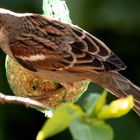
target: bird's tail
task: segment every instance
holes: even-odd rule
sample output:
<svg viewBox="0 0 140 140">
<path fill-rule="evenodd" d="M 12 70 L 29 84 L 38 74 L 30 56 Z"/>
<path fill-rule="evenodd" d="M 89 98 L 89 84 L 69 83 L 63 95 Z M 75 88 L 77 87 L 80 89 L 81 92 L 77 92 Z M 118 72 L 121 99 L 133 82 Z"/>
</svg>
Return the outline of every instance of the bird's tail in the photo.
<svg viewBox="0 0 140 140">
<path fill-rule="evenodd" d="M 104 88 L 106 89 L 116 96 L 120 98 L 125 97 L 129 95 L 133 95 L 135 103 L 134 109 L 136 113 L 140 116 L 140 88 L 135 85 L 130 81 L 126 78 L 120 74 L 116 72 L 107 72 L 103 74 L 94 74 L 92 76 L 90 75 L 91 82 L 92 81 L 100 85 Z"/>
</svg>

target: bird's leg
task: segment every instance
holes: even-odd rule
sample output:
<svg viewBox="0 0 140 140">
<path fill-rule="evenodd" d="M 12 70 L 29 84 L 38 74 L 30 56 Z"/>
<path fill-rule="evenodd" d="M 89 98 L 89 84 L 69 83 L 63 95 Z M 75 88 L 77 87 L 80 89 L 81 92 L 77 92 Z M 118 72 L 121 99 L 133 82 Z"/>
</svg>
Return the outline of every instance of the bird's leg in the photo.
<svg viewBox="0 0 140 140">
<path fill-rule="evenodd" d="M 56 97 L 57 95 L 59 98 L 59 94 L 62 94 L 62 91 L 64 95 L 62 96 L 65 96 L 65 87 L 61 86 L 59 88 L 55 90 L 45 91 L 42 95 L 30 97 L 33 99 L 41 102 L 44 101 L 46 101 L 50 98 L 54 96 Z"/>
<path fill-rule="evenodd" d="M 76 86 L 74 83 L 61 83 L 57 89 L 48 91 L 43 91 L 43 94 L 42 95 L 34 96 L 30 97 L 30 98 L 38 101 L 43 103 L 47 103 L 47 101 L 52 100 L 56 100 L 56 99 L 60 101 L 61 102 L 66 102 L 66 100 L 71 100 L 72 97 L 72 100 L 75 96 L 77 92 L 75 85 Z M 66 98 L 70 97 L 69 98 L 69 99 Z"/>
</svg>

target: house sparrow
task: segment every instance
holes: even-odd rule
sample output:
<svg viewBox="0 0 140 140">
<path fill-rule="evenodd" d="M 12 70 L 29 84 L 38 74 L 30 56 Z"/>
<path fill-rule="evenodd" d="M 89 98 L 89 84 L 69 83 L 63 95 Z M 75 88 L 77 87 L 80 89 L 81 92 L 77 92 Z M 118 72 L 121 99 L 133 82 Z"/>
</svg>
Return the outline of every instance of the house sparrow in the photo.
<svg viewBox="0 0 140 140">
<path fill-rule="evenodd" d="M 112 93 L 116 96 L 120 98 L 129 95 L 133 95 L 135 101 L 135 105 L 134 109 L 139 116 L 140 114 L 140 89 L 120 74 L 117 72 L 120 70 L 124 70 L 126 67 L 124 63 L 101 41 L 92 35 L 80 28 L 71 24 L 63 23 L 54 19 L 50 19 L 45 16 L 37 14 L 18 14 L 8 10 L 0 9 L 0 48 L 8 55 L 19 63 L 25 68 L 36 75 L 44 79 L 61 83 L 65 87 L 72 84 L 73 82 L 87 79 L 93 82 L 98 84 Z"/>
</svg>

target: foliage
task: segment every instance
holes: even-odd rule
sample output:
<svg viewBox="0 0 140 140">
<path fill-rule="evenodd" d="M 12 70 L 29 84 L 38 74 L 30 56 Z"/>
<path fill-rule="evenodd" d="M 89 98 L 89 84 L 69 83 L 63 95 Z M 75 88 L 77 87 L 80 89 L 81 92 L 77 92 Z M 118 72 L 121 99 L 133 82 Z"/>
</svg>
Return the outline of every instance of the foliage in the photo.
<svg viewBox="0 0 140 140">
<path fill-rule="evenodd" d="M 66 103 L 57 108 L 54 112 L 53 117 L 46 121 L 46 122 L 39 133 L 38 132 L 37 140 L 42 140 L 46 138 L 50 137 L 59 133 L 66 129 L 68 126 L 74 139 L 79 140 L 91 140 L 95 139 L 100 140 L 112 140 L 113 138 L 113 131 L 111 127 L 104 121 L 104 119 L 121 117 L 122 116 L 128 112 L 133 106 L 134 105 L 132 96 L 130 96 L 125 99 L 119 99 L 115 101 L 113 101 L 110 105 L 106 106 L 105 104 L 106 98 L 107 93 L 105 92 L 100 96 L 95 94 L 95 95 L 88 96 L 84 105 L 83 104 L 83 109 L 79 106 L 71 103 Z M 124 101 L 125 103 L 125 108 L 124 105 Z M 85 111 L 83 111 L 84 108 Z"/>
</svg>

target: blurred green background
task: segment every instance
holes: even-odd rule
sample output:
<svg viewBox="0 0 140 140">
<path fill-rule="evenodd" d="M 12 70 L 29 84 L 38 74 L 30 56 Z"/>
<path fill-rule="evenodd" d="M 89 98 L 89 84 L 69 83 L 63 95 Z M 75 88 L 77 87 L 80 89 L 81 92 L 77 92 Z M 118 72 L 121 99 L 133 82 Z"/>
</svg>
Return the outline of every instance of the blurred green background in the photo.
<svg viewBox="0 0 140 140">
<path fill-rule="evenodd" d="M 140 0 L 66 0 L 68 5 L 73 23 L 78 25 L 102 40 L 123 60 L 128 67 L 126 71 L 120 72 L 135 83 L 140 86 Z M 5 105 L 0 105 L 0 140 L 34 140 L 37 133 L 46 119 L 43 114 L 33 109 L 28 108 L 19 106 Z M 119 119 L 113 119 L 108 121 L 113 128 L 115 133 L 115 140 L 140 140 L 140 120 L 138 116 L 132 111 L 130 113 L 123 117 Z M 43 2 L 40 0 L 0 0 L 0 7 L 12 10 L 16 12 L 25 12 L 42 13 L 41 7 Z M 6 80 L 5 73 L 4 62 L 5 56 L 0 50 L 0 91 L 6 94 L 11 93 L 10 89 Z M 50 138 L 50 140 L 72 140 L 71 136 L 67 130 L 62 133 L 54 137 Z M 91 84 L 87 92 L 88 93 L 101 91 L 99 87 Z M 108 97 L 108 101 L 116 98 L 110 94 Z"/>
</svg>

